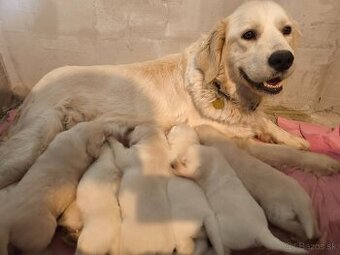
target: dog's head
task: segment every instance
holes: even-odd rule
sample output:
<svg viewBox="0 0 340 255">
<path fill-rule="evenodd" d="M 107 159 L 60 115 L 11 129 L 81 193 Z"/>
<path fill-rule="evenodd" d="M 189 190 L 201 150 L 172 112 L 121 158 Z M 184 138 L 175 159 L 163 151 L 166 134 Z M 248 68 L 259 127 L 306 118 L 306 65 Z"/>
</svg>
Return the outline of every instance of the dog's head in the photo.
<svg viewBox="0 0 340 255">
<path fill-rule="evenodd" d="M 276 94 L 281 92 L 283 82 L 287 77 L 291 75 L 294 69 L 294 45 L 299 33 L 294 22 L 279 5 L 273 2 L 265 1 L 248 2 L 236 9 L 230 16 L 218 23 L 201 46 L 200 50 L 196 54 L 195 61 L 196 67 L 203 73 L 203 83 L 207 85 L 216 86 L 230 94 L 236 91 L 249 91 L 260 96 L 264 94 Z"/>
</svg>

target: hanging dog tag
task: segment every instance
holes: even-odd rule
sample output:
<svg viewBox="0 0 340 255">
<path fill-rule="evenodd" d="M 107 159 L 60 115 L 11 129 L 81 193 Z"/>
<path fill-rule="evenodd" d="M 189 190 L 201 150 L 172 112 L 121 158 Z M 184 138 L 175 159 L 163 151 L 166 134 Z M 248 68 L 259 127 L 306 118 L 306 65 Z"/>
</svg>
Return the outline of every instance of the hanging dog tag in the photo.
<svg viewBox="0 0 340 255">
<path fill-rule="evenodd" d="M 222 109 L 224 106 L 224 100 L 221 98 L 216 98 L 212 103 L 213 107 L 216 109 Z"/>
</svg>

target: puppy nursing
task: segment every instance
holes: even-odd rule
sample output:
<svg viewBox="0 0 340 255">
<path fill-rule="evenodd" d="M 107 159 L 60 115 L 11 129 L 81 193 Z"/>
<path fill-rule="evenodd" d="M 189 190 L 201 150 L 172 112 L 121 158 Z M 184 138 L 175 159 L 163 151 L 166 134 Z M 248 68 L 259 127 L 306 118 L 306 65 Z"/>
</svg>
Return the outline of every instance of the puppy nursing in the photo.
<svg viewBox="0 0 340 255">
<path fill-rule="evenodd" d="M 282 242 L 270 233 L 265 215 L 262 209 L 246 190 L 234 171 L 217 149 L 197 144 L 192 144 L 186 151 L 173 165 L 175 174 L 194 179 L 204 191 L 211 206 L 216 215 L 220 230 L 220 234 L 224 245 L 225 251 L 229 249 L 243 249 L 255 246 L 262 245 L 270 249 L 294 253 L 306 253 L 303 249 L 291 246 Z"/>
<path fill-rule="evenodd" d="M 122 220 L 121 231 L 121 254 L 171 254 L 175 247 L 175 242 L 171 224 L 171 212 L 167 194 L 167 184 L 170 172 L 169 171 L 170 165 L 168 144 L 164 132 L 154 126 L 145 124 L 136 127 L 134 131 L 130 134 L 130 148 L 126 148 L 115 139 L 110 139 L 110 144 L 113 149 L 117 166 L 123 173 L 118 197 L 121 209 Z"/>
<path fill-rule="evenodd" d="M 243 184 L 254 198 L 261 206 L 264 210 L 269 221 L 275 225 L 303 239 L 307 238 L 309 239 L 318 238 L 319 234 L 318 226 L 310 197 L 297 181 L 257 159 L 251 156 L 241 149 L 231 140 L 227 138 L 215 129 L 209 126 L 203 125 L 196 128 L 201 144 L 214 147 L 221 153 L 236 172 Z"/>
<path fill-rule="evenodd" d="M 224 254 L 222 241 L 220 236 L 218 224 L 214 213 L 210 207 L 204 194 L 197 184 L 190 180 L 183 178 L 172 176 L 168 183 L 168 195 L 171 207 L 172 223 L 176 241 L 176 250 L 178 254 L 195 254 L 199 253 L 198 249 L 195 246 L 195 240 L 202 230 L 203 225 L 204 226 L 210 241 L 217 254 Z M 173 127 L 168 134 L 168 141 L 171 147 L 171 153 L 172 159 L 185 152 L 186 148 L 192 143 L 198 142 L 198 137 L 188 126 L 183 125 Z"/>
<path fill-rule="evenodd" d="M 1 205 L 0 212 L 0 255 L 8 255 L 7 246 L 9 242 L 22 251 L 27 252 L 37 253 L 45 249 L 49 244 L 55 231 L 57 225 L 56 220 L 58 217 L 74 199 L 78 181 L 93 159 L 98 156 L 102 144 L 105 138 L 104 125 L 99 121 L 81 123 L 67 131 L 59 134 L 47 148 L 43 154 L 39 157 L 19 183 L 9 191 L 6 202 Z"/>
<path fill-rule="evenodd" d="M 104 144 L 102 148 L 101 153 L 97 160 L 92 164 L 82 178 L 78 186 L 76 203 L 79 209 L 83 223 L 83 227 L 77 243 L 77 254 L 119 254 L 120 232 L 121 221 L 120 210 L 117 198 L 120 180 L 120 173 L 118 169 L 115 165 L 113 152 L 108 144 Z"/>
</svg>

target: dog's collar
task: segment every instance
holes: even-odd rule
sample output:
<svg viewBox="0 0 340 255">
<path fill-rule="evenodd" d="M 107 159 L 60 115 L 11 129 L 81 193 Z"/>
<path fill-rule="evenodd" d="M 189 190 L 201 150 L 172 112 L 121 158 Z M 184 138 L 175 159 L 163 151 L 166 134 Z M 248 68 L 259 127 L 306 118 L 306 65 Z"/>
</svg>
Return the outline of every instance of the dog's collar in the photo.
<svg viewBox="0 0 340 255">
<path fill-rule="evenodd" d="M 239 102 L 238 100 L 234 98 L 228 93 L 222 90 L 222 87 L 219 81 L 215 80 L 212 83 L 218 95 L 218 96 L 212 103 L 213 107 L 216 109 L 221 109 L 224 107 L 224 103 L 223 98 L 226 100 L 235 104 L 238 104 Z"/>
</svg>

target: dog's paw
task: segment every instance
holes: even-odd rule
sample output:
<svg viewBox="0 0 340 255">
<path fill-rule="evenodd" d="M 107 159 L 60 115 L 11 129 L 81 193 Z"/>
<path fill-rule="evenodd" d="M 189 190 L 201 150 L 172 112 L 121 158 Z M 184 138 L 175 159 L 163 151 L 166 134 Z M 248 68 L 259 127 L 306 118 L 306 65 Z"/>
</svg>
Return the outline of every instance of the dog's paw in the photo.
<svg viewBox="0 0 340 255">
<path fill-rule="evenodd" d="M 308 150 L 310 146 L 309 142 L 306 140 L 300 137 L 292 135 L 290 135 L 284 139 L 280 141 L 277 142 L 284 144 L 285 144 L 296 149 L 301 150 Z"/>
<path fill-rule="evenodd" d="M 314 154 L 309 154 L 307 158 L 302 160 L 306 161 L 304 163 L 303 161 L 304 170 L 308 172 L 312 172 L 314 174 L 318 176 L 331 175 L 340 172 L 340 162 L 325 155 L 318 154 L 316 153 L 312 153 Z"/>
</svg>

